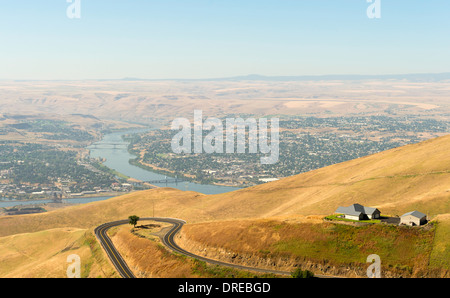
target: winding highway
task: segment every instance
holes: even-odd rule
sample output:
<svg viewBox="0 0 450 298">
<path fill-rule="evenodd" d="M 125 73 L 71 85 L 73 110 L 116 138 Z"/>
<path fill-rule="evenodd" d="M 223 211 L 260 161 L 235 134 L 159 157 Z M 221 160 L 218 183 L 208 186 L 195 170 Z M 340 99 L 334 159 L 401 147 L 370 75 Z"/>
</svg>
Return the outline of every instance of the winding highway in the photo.
<svg viewBox="0 0 450 298">
<path fill-rule="evenodd" d="M 237 265 L 223 262 L 206 258 L 187 251 L 178 246 L 174 240 L 175 236 L 181 229 L 186 222 L 180 219 L 166 218 L 141 218 L 140 221 L 144 221 L 148 220 L 160 222 L 169 223 L 173 225 L 171 229 L 161 238 L 163 244 L 175 252 L 212 264 L 231 267 L 238 269 L 266 273 L 270 273 L 282 275 L 290 275 L 291 272 L 271 270 Z M 114 246 L 110 238 L 108 237 L 107 232 L 110 228 L 122 225 L 129 224 L 129 219 L 125 220 L 121 220 L 103 224 L 96 228 L 94 232 L 97 238 L 101 244 L 120 275 L 124 278 L 135 278 L 135 276 Z M 325 276 L 315 275 L 318 277 L 327 277 Z"/>
<path fill-rule="evenodd" d="M 99 226 L 94 230 L 94 232 L 98 240 L 106 252 L 111 261 L 114 265 L 116 269 L 123 278 L 135 278 L 135 276 L 113 244 L 107 233 L 108 230 L 114 227 L 122 225 L 129 224 L 129 220 L 127 218 L 126 220 L 122 220 L 106 223 Z M 173 238 L 185 223 L 186 222 L 178 219 L 164 218 L 141 218 L 140 221 L 150 220 L 160 222 L 171 223 L 173 226 L 168 233 L 164 235 L 163 242 L 166 246 L 171 247 L 166 243 L 174 243 Z"/>
</svg>

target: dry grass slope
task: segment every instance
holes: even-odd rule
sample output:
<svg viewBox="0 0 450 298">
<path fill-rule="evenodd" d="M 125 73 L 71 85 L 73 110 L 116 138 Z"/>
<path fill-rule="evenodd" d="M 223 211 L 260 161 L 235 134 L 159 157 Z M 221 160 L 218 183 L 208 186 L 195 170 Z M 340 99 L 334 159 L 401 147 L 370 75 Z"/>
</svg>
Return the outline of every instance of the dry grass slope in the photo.
<svg viewBox="0 0 450 298">
<path fill-rule="evenodd" d="M 216 218 L 265 217 L 280 215 L 299 214 L 307 215 L 314 214 L 332 214 L 338 206 L 342 205 L 346 206 L 356 202 L 369 206 L 378 207 L 382 213 L 394 215 L 418 209 L 431 216 L 450 212 L 450 139 L 450 135 L 390 150 L 369 156 L 327 167 L 258 186 L 229 193 L 212 196 L 209 202 L 209 212 Z"/>
<path fill-rule="evenodd" d="M 82 277 L 112 277 L 117 276 L 114 269 L 102 253 L 98 244 L 89 230 L 68 228 L 61 229 L 53 229 L 32 233 L 14 235 L 0 238 L 0 277 L 7 278 L 62 278 L 67 277 L 67 269 L 70 264 L 66 261 L 69 255 L 76 254 L 80 256 Z"/>
<path fill-rule="evenodd" d="M 448 217 L 442 216 L 450 211 L 450 135 L 420 143 L 398 148 L 269 183 L 229 193 L 214 195 L 205 195 L 193 192 L 185 192 L 169 188 L 163 188 L 133 193 L 105 201 L 69 207 L 41 214 L 0 217 L 0 228 L 1 276 L 30 276 L 37 272 L 43 276 L 53 275 L 58 276 L 61 269 L 49 269 L 52 263 L 65 264 L 61 252 L 76 240 L 82 242 L 92 236 L 92 229 L 102 223 L 126 218 L 130 215 L 135 214 L 141 217 L 172 217 L 181 218 L 191 223 L 195 223 L 258 218 L 267 218 L 276 216 L 325 215 L 332 213 L 339 205 L 347 205 L 357 202 L 365 205 L 377 207 L 385 214 L 399 214 L 416 209 L 433 217 L 441 213 L 442 230 L 438 229 L 431 263 L 439 265 L 443 257 L 448 256 L 450 250 L 448 240 Z M 92 247 L 80 244 L 79 253 L 94 256 Z M 91 261 L 92 272 L 97 272 L 95 263 L 101 264 L 101 260 Z M 32 247 L 36 242 L 35 251 L 28 251 L 26 246 Z M 36 264 L 48 264 L 49 268 L 35 271 L 48 265 Z M 48 247 L 54 238 L 54 246 Z M 104 276 L 110 273 L 99 274 Z"/>
<path fill-rule="evenodd" d="M 434 229 L 422 229 L 382 225 L 373 225 L 362 227 L 334 224 L 324 222 L 318 223 L 314 220 L 304 220 L 300 222 L 279 218 L 267 219 L 239 220 L 192 224 L 186 226 L 179 237 L 179 242 L 190 249 L 208 257 L 250 266 L 259 266 L 287 271 L 293 271 L 297 266 L 323 274 L 337 275 L 351 277 L 366 277 L 366 257 L 374 253 L 381 257 L 384 277 L 434 277 L 446 274 L 450 268 L 440 265 L 429 267 L 429 263 L 435 233 Z M 432 253 L 436 260 L 442 260 L 444 256 L 436 251 Z"/>
</svg>

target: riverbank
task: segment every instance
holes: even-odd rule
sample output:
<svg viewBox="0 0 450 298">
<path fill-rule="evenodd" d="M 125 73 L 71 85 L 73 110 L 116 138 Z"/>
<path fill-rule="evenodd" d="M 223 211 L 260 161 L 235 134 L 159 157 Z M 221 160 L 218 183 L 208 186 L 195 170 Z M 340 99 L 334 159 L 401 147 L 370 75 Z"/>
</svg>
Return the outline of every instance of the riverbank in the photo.
<svg viewBox="0 0 450 298">
<path fill-rule="evenodd" d="M 179 174 L 169 169 L 159 167 L 155 165 L 148 163 L 144 163 L 141 158 L 136 158 L 131 160 L 130 159 L 130 164 L 134 165 L 144 170 L 151 171 L 162 175 L 177 176 L 177 177 L 193 183 L 204 184 L 225 187 L 234 187 L 241 188 L 250 186 L 254 185 L 245 185 L 241 183 L 222 183 L 211 181 L 204 183 L 204 181 L 200 181 L 195 179 L 196 177 L 192 175 Z M 132 151 L 130 149 L 130 154 Z"/>
<path fill-rule="evenodd" d="M 39 200 L 17 201 L 4 201 L 0 202 L 0 216 L 11 216 L 24 214 L 39 213 L 43 213 L 72 206 L 94 202 L 99 201 L 107 200 L 116 196 L 106 196 L 102 197 L 91 197 L 79 198 L 65 199 L 61 202 L 55 202 L 49 199 L 45 200 Z M 124 193 L 120 193 L 120 195 L 124 195 Z"/>
<path fill-rule="evenodd" d="M 119 196 L 130 193 L 131 192 L 104 192 L 102 193 L 88 194 L 80 196 L 77 196 L 69 198 L 64 198 L 63 200 L 84 199 L 88 199 L 100 197 L 114 197 Z M 18 202 L 16 203 L 31 202 L 38 202 L 47 200 L 52 201 L 54 200 L 47 198 L 49 197 L 37 197 L 39 198 L 31 199 L 22 199 L 6 200 L 4 199 L 0 200 L 0 203 L 11 203 Z"/>
<path fill-rule="evenodd" d="M 101 193 L 89 194 L 85 194 L 81 196 L 76 196 L 68 198 L 63 199 L 65 200 L 82 199 L 87 199 L 92 198 L 99 197 L 100 194 L 103 197 L 115 197 L 127 194 L 132 192 L 103 192 Z"/>
<path fill-rule="evenodd" d="M 130 130 L 108 134 L 104 135 L 101 141 L 97 142 L 98 145 L 102 144 L 123 144 L 123 146 L 115 147 L 101 146 L 97 148 L 89 148 L 89 154 L 91 158 L 99 158 L 104 159 L 103 165 L 126 176 L 139 181 L 161 181 L 166 180 L 166 176 L 176 176 L 172 173 L 168 172 L 163 172 L 150 167 L 145 167 L 134 161 L 135 159 L 139 158 L 139 154 L 135 154 L 130 145 L 130 138 L 123 137 L 126 135 L 137 134 L 143 132 Z M 170 184 L 162 183 L 156 183 L 151 187 L 166 187 L 168 186 L 185 191 L 194 191 L 205 194 L 216 194 L 234 191 L 240 189 L 240 187 L 232 186 L 226 186 L 193 182 L 192 177 L 184 177 L 184 175 L 178 175 L 178 179 L 183 177 L 184 182 Z"/>
</svg>

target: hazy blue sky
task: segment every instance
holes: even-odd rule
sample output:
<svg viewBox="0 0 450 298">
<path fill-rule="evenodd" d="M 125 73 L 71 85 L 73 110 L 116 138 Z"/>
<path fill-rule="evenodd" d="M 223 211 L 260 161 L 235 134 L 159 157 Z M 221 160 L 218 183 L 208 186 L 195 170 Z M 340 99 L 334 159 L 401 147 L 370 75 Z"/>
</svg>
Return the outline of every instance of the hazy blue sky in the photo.
<svg viewBox="0 0 450 298">
<path fill-rule="evenodd" d="M 70 4 L 63 0 L 0 0 L 0 79 L 83 79 L 136 77 L 153 79 L 166 78 L 210 78 L 252 74 L 271 75 L 368 74 L 422 73 L 427 72 L 450 72 L 450 1 L 438 0 L 381 0 L 381 19 L 369 19 L 366 12 L 370 4 L 365 0 L 128 0 L 81 0 L 81 19 L 69 19 L 66 12 Z"/>
</svg>

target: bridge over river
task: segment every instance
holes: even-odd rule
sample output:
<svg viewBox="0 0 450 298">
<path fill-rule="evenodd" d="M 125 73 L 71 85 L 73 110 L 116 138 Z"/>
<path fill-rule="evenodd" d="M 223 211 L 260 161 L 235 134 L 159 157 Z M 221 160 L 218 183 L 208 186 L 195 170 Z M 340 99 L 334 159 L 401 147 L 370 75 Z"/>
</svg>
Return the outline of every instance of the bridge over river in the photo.
<svg viewBox="0 0 450 298">
<path fill-rule="evenodd" d="M 166 179 L 155 180 L 147 181 L 143 181 L 144 183 L 155 184 L 167 184 L 180 183 L 185 181 L 179 178 L 167 178 L 166 176 Z"/>
<path fill-rule="evenodd" d="M 100 158 L 104 159 L 104 165 L 137 181 L 141 183 L 145 182 L 160 187 L 164 187 L 170 184 L 170 186 L 181 190 L 187 190 L 207 194 L 217 194 L 236 190 L 240 188 L 217 185 L 212 185 L 196 183 L 183 180 L 177 177 L 171 177 L 146 169 L 130 164 L 129 160 L 137 158 L 127 150 L 128 148 L 129 142 L 125 141 L 123 136 L 142 132 L 141 130 L 130 130 L 126 131 L 115 132 L 104 135 L 102 140 L 95 143 L 88 147 L 90 157 L 95 158 Z"/>
<path fill-rule="evenodd" d="M 100 143 L 96 143 L 89 146 L 90 149 L 119 149 L 117 148 L 123 149 L 121 148 L 125 149 L 128 148 L 128 144 L 126 143 L 121 143 L 107 142 L 104 142 Z"/>
</svg>

